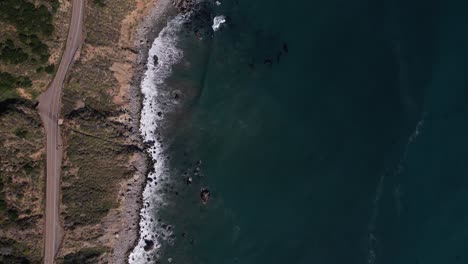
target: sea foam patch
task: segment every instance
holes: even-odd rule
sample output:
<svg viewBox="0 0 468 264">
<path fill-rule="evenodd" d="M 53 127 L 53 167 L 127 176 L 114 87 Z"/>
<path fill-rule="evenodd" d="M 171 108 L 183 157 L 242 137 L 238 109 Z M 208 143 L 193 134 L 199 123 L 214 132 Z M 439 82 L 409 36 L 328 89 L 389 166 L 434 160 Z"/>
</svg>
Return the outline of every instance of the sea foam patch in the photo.
<svg viewBox="0 0 468 264">
<path fill-rule="evenodd" d="M 221 15 L 214 17 L 213 21 L 213 25 L 212 26 L 213 31 L 216 31 L 220 29 L 218 28 L 220 28 L 222 24 L 226 22 L 226 17 L 224 15 Z"/>
</svg>

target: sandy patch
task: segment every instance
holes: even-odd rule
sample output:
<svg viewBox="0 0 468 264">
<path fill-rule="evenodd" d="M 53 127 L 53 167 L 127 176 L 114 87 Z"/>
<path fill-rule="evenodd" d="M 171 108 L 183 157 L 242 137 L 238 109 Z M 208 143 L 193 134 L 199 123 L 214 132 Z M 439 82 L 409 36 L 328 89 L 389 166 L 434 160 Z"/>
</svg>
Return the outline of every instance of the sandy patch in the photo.
<svg viewBox="0 0 468 264">
<path fill-rule="evenodd" d="M 32 98 L 30 94 L 26 92 L 23 88 L 17 88 L 17 91 L 20 97 L 26 99 L 31 100 Z"/>
<path fill-rule="evenodd" d="M 75 101 L 74 110 L 77 110 L 85 107 L 85 102 L 82 100 L 80 99 Z"/>
<path fill-rule="evenodd" d="M 43 148 L 38 151 L 30 155 L 31 159 L 34 161 L 36 161 L 43 158 L 43 156 L 45 153 L 45 148 Z"/>
<path fill-rule="evenodd" d="M 131 115 L 127 113 L 125 113 L 123 114 L 118 116 L 112 117 L 107 118 L 112 121 L 124 124 L 129 124 L 131 119 Z"/>
<path fill-rule="evenodd" d="M 0 23 L 0 33 L 3 32 L 15 32 L 17 31 L 15 26 L 1 22 Z"/>
<path fill-rule="evenodd" d="M 133 65 L 129 63 L 115 62 L 110 69 L 113 73 L 115 77 L 119 84 L 119 88 L 117 92 L 113 98 L 113 102 L 117 105 L 128 104 L 128 93 L 130 86 L 130 82 L 132 78 L 133 74 Z M 136 56 L 131 56 L 134 57 Z"/>
</svg>

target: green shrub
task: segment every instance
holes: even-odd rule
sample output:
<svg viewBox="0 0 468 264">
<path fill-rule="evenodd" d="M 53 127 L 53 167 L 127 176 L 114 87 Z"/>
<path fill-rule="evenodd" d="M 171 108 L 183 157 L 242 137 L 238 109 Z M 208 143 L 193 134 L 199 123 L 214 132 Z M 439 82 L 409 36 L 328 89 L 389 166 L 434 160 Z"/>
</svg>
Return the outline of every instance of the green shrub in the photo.
<svg viewBox="0 0 468 264">
<path fill-rule="evenodd" d="M 11 39 L 7 39 L 5 43 L 0 43 L 0 60 L 11 64 L 18 64 L 28 60 L 29 56 L 22 48 L 16 47 Z"/>
<path fill-rule="evenodd" d="M 15 129 L 14 133 L 17 137 L 24 138 L 26 137 L 27 133 L 27 131 L 23 129 L 19 128 Z"/>
<path fill-rule="evenodd" d="M 36 255 L 32 255 L 30 250 L 25 244 L 21 243 L 9 238 L 5 237 L 0 237 L 0 248 L 5 249 L 5 251 L 0 252 L 0 263 L 19 264 L 40 263 L 40 257 Z"/>
<path fill-rule="evenodd" d="M 6 202 L 2 196 L 0 199 L 0 212 L 5 212 L 7 210 L 7 206 Z"/>
<path fill-rule="evenodd" d="M 60 2 L 57 0 L 50 0 L 50 4 L 54 13 L 57 11 L 60 6 Z"/>
<path fill-rule="evenodd" d="M 48 50 L 48 46 L 41 41 L 38 36 L 34 34 L 28 35 L 29 34 L 20 33 L 19 36 L 20 41 L 26 45 L 31 49 L 31 52 L 36 56 L 30 61 L 38 61 L 42 63 L 45 63 L 48 59 L 50 55 Z"/>
<path fill-rule="evenodd" d="M 7 210 L 7 214 L 10 221 L 15 221 L 17 220 L 19 215 L 17 210 L 14 208 L 8 208 Z"/>
<path fill-rule="evenodd" d="M 33 173 L 34 171 L 34 167 L 30 164 L 32 163 L 26 163 L 23 167 L 23 169 L 27 175 L 29 175 Z"/>
<path fill-rule="evenodd" d="M 22 76 L 16 77 L 6 72 L 0 72 L 0 90 L 7 88 L 14 87 L 12 88 L 23 87 L 30 87 L 32 84 L 31 80 L 27 77 Z"/>
<path fill-rule="evenodd" d="M 47 8 L 43 5 L 37 7 L 33 4 L 25 0 L 2 0 L 0 3 L 0 21 L 7 22 L 12 24 L 16 27 L 18 31 L 28 34 L 39 32 L 47 36 L 51 35 L 53 31 L 52 19 L 52 15 Z"/>
<path fill-rule="evenodd" d="M 94 4 L 99 5 L 97 6 L 104 7 L 105 5 L 105 1 L 103 0 L 94 0 L 94 2 L 93 0 Z"/>
<path fill-rule="evenodd" d="M 53 64 L 49 64 L 51 65 L 46 66 L 44 69 L 46 73 L 51 74 L 53 73 L 55 69 L 55 65 Z"/>
<path fill-rule="evenodd" d="M 3 100 L 17 96 L 16 95 L 15 87 L 16 88 L 21 87 L 28 88 L 26 87 L 31 87 L 32 83 L 31 80 L 27 77 L 22 76 L 16 77 L 6 72 L 0 72 L 0 101 Z"/>
<path fill-rule="evenodd" d="M 0 213 L 2 213 L 6 212 L 7 208 L 7 203 L 6 205 L 5 197 L 3 191 L 4 184 L 1 175 L 0 176 Z"/>
</svg>

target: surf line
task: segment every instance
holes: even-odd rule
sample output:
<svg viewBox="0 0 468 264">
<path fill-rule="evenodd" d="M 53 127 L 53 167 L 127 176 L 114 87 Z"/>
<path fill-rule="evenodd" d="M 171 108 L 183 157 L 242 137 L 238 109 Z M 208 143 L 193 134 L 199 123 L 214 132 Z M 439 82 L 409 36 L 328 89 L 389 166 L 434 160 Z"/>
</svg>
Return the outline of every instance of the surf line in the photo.
<svg viewBox="0 0 468 264">
<path fill-rule="evenodd" d="M 367 264 L 375 264 L 376 262 L 377 237 L 375 234 L 376 224 L 379 213 L 379 206 L 381 198 L 383 194 L 383 190 L 386 174 L 384 173 L 380 178 L 376 189 L 376 193 L 373 201 L 371 219 L 370 217 L 368 232 L 368 245 Z M 391 175 L 392 178 L 397 177 L 401 174 L 404 168 L 404 163 L 406 160 L 410 147 L 419 136 L 421 133 L 427 118 L 427 112 L 423 112 L 421 118 L 417 123 L 414 130 L 409 137 L 404 147 L 403 151 L 397 164 L 396 168 Z M 394 194 L 396 199 L 398 199 L 396 204 L 397 208 L 398 214 L 401 209 L 401 204 L 399 200 L 400 194 L 400 189 L 399 184 L 395 189 Z"/>
<path fill-rule="evenodd" d="M 183 59 L 184 52 L 177 45 L 184 23 L 191 17 L 191 13 L 180 14 L 171 19 L 154 40 L 149 52 L 144 75 L 140 86 L 143 98 L 140 121 L 140 133 L 146 146 L 146 150 L 153 162 L 153 167 L 147 175 L 147 181 L 143 191 L 143 205 L 140 211 L 139 236 L 138 243 L 128 257 L 129 264 L 144 263 L 155 263 L 159 257 L 159 252 L 162 242 L 170 236 L 172 231 L 165 228 L 157 221 L 158 209 L 162 207 L 167 202 L 161 189 L 163 184 L 158 184 L 169 174 L 164 155 L 165 153 L 165 148 L 162 143 L 162 134 L 157 131 L 165 125 L 165 113 L 171 111 L 170 107 L 162 102 L 167 101 L 168 95 L 160 89 L 166 85 L 165 81 L 172 73 L 172 67 Z"/>
</svg>

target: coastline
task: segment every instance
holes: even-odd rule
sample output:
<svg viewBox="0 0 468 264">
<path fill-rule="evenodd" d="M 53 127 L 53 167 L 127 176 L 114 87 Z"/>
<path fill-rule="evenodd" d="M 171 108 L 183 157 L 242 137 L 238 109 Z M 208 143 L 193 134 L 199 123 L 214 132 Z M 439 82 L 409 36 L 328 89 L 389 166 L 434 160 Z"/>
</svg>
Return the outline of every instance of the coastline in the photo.
<svg viewBox="0 0 468 264">
<path fill-rule="evenodd" d="M 122 215 L 120 230 L 108 233 L 116 238 L 113 248 L 112 263 L 127 263 L 131 252 L 137 245 L 140 238 L 140 225 L 141 217 L 140 212 L 143 206 L 143 192 L 147 182 L 147 177 L 149 172 L 154 165 L 154 162 L 147 151 L 147 147 L 143 142 L 140 132 L 140 122 L 143 99 L 141 88 L 141 82 L 145 72 L 145 68 L 152 42 L 157 36 L 164 25 L 165 20 L 169 15 L 167 11 L 172 7 L 172 3 L 168 0 L 158 0 L 153 2 L 138 23 L 137 27 L 133 32 L 133 48 L 137 53 L 136 60 L 134 61 L 132 77 L 129 84 L 128 99 L 128 109 L 131 120 L 128 125 L 130 127 L 129 140 L 142 151 L 135 152 L 129 163 L 136 169 L 133 177 L 120 183 L 120 194 L 121 196 L 119 208 Z"/>
<path fill-rule="evenodd" d="M 157 209 L 166 203 L 162 183 L 167 180 L 167 171 L 165 149 L 162 142 L 166 140 L 163 134 L 169 121 L 160 115 L 172 115 L 180 109 L 189 96 L 181 101 L 174 99 L 174 92 L 181 93 L 180 90 L 168 90 L 160 85 L 171 75 L 172 67 L 183 59 L 183 51 L 177 48 L 178 36 L 192 16 L 190 11 L 193 7 L 191 0 L 185 1 L 157 0 L 149 5 L 146 13 L 141 16 L 137 26 L 133 32 L 133 51 L 136 55 L 132 68 L 132 75 L 128 85 L 128 104 L 127 108 L 130 119 L 128 140 L 140 150 L 135 153 L 130 162 L 135 171 L 133 177 L 122 182 L 120 186 L 119 212 L 121 213 L 120 228 L 115 232 L 110 228 L 105 233 L 116 238 L 113 244 L 112 263 L 153 263 L 160 257 L 158 252 L 162 242 L 172 235 L 171 226 L 161 223 L 157 216 Z"/>
<path fill-rule="evenodd" d="M 154 7 L 149 15 L 145 17 L 137 30 L 135 44 L 139 52 L 132 82 L 132 91 L 138 94 L 138 105 L 134 101 L 133 108 L 138 110 L 133 113 L 138 116 L 133 125 L 138 127 L 138 135 L 144 153 L 146 173 L 135 186 L 140 194 L 137 203 L 138 208 L 137 238 L 133 242 L 132 252 L 127 252 L 128 263 L 157 263 L 164 255 L 162 248 L 165 244 L 171 244 L 174 240 L 174 227 L 161 218 L 160 210 L 169 204 L 167 187 L 172 189 L 174 183 L 168 165 L 170 158 L 167 152 L 167 142 L 171 140 L 171 130 L 175 128 L 173 121 L 178 119 L 185 108 L 196 95 L 191 86 L 181 87 L 177 84 L 171 84 L 166 81 L 171 77 L 175 66 L 181 63 L 186 67 L 191 64 L 186 61 L 184 49 L 179 46 L 180 41 L 187 41 L 188 32 L 192 33 L 192 40 L 197 42 L 201 40 L 198 34 L 212 35 L 212 20 L 205 8 L 209 9 L 209 5 L 198 4 L 189 0 L 181 1 L 160 0 Z"/>
</svg>

